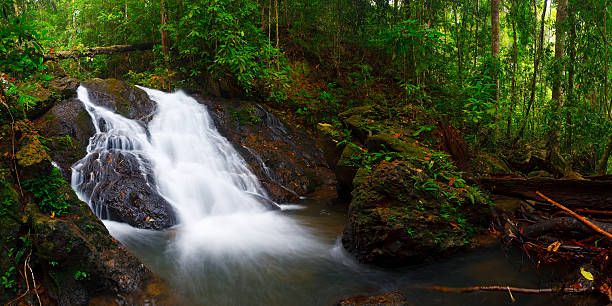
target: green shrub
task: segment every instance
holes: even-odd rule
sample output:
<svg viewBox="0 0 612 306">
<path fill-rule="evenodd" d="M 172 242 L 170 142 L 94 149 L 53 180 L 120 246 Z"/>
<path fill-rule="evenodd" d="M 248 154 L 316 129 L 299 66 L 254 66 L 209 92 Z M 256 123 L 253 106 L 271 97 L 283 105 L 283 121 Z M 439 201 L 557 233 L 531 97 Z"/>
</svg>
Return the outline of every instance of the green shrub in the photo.
<svg viewBox="0 0 612 306">
<path fill-rule="evenodd" d="M 43 176 L 23 181 L 22 186 L 29 192 L 33 194 L 35 198 L 39 201 L 38 204 L 43 211 L 60 215 L 66 213 L 70 205 L 67 199 L 67 196 L 64 191 L 67 185 L 58 168 L 52 168 L 50 175 Z"/>
</svg>

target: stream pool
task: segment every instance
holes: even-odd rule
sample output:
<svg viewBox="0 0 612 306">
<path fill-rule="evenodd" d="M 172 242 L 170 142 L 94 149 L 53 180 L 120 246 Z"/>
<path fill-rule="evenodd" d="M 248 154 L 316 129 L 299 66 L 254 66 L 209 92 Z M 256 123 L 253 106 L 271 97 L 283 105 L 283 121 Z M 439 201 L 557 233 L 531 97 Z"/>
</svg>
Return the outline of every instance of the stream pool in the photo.
<svg viewBox="0 0 612 306">
<path fill-rule="evenodd" d="M 279 257 L 267 252 L 256 254 L 242 253 L 238 257 L 226 255 L 221 258 L 202 252 L 185 261 L 174 243 L 180 233 L 180 227 L 164 232 L 140 230 L 119 223 L 105 222 L 112 234 L 138 256 L 156 273 L 168 282 L 173 295 L 168 304 L 189 305 L 332 305 L 339 300 L 348 296 L 375 294 L 391 290 L 398 290 L 406 296 L 410 305 L 563 305 L 593 305 L 592 301 L 587 300 L 583 297 L 563 297 L 551 295 L 531 295 L 513 294 L 517 302 L 512 303 L 508 293 L 440 293 L 422 289 L 432 285 L 455 286 L 490 285 L 494 284 L 524 287 L 548 287 L 556 278 L 554 269 L 537 270 L 519 252 L 505 251 L 499 243 L 489 247 L 466 251 L 445 260 L 438 260 L 432 263 L 398 269 L 386 269 L 361 265 L 354 261 L 339 244 L 339 239 L 345 220 L 345 208 L 331 206 L 320 200 L 306 200 L 299 205 L 286 206 L 284 211 L 269 214 L 284 214 L 308 229 L 320 244 L 310 249 L 310 253 L 298 252 L 294 254 L 284 253 Z"/>
</svg>

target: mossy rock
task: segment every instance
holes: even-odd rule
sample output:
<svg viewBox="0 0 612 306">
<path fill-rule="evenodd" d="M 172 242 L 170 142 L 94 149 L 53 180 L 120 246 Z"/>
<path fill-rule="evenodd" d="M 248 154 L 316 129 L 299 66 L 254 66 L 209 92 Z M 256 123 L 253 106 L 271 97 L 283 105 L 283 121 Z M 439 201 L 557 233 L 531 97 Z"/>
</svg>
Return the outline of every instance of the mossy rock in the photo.
<svg viewBox="0 0 612 306">
<path fill-rule="evenodd" d="M 146 122 L 150 120 L 156 109 L 156 103 L 149 99 L 148 95 L 142 90 L 136 87 L 130 85 L 122 81 L 114 79 L 93 79 L 81 83 L 81 85 L 88 89 L 89 97 L 94 104 L 105 107 L 127 118 L 132 119 L 141 120 Z"/>
<path fill-rule="evenodd" d="M 352 193 L 353 197 L 349 209 L 349 220 L 343 234 L 343 245 L 362 262 L 386 266 L 397 266 L 422 262 L 432 257 L 445 256 L 469 244 L 474 226 L 467 221 L 465 215 L 470 214 L 472 209 L 468 204 L 460 206 L 450 216 L 447 212 L 451 206 L 456 204 L 429 192 L 415 188 L 418 180 L 428 179 L 422 170 L 406 161 L 387 162 L 383 160 L 370 174 L 361 169 L 353 181 L 356 185 Z"/>
<path fill-rule="evenodd" d="M 421 146 L 420 146 L 412 139 L 407 140 L 403 140 L 393 136 L 386 133 L 382 133 L 370 136 L 366 139 L 366 146 L 368 150 L 372 152 L 389 151 L 401 153 L 409 155 L 415 158 L 421 158 L 425 156 L 425 153 Z"/>
<path fill-rule="evenodd" d="M 480 175 L 497 175 L 512 174 L 513 172 L 507 164 L 501 159 L 487 153 L 480 153 L 474 158 L 472 162 L 474 171 Z"/>
<path fill-rule="evenodd" d="M 35 121 L 36 127 L 47 140 L 46 145 L 49 149 L 52 160 L 56 162 L 60 167 L 65 178 L 70 180 L 71 167 L 74 163 L 86 155 L 86 149 L 89 142 L 89 138 L 94 135 L 95 129 L 88 114 L 81 101 L 75 98 L 61 101 L 52 108 L 43 116 Z"/>
<path fill-rule="evenodd" d="M 353 189 L 353 180 L 357 172 L 359 166 L 355 163 L 358 157 L 362 153 L 357 146 L 349 144 L 345 146 L 335 168 L 337 184 L 336 188 L 339 199 L 347 201 L 350 200 L 351 192 Z"/>
</svg>

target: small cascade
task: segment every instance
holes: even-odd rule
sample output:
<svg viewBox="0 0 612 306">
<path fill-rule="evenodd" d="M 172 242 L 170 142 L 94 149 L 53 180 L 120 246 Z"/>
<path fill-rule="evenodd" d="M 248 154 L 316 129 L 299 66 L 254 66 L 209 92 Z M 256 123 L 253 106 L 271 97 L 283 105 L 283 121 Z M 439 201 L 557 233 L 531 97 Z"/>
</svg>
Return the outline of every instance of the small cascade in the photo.
<svg viewBox="0 0 612 306">
<path fill-rule="evenodd" d="M 319 247 L 319 243 L 302 227 L 291 218 L 270 210 L 271 206 L 279 208 L 268 196 L 256 177 L 249 169 L 245 161 L 226 138 L 219 134 L 205 106 L 182 92 L 168 93 L 141 87 L 157 105 L 156 112 L 147 124 L 121 116 L 91 101 L 86 88 L 79 87 L 78 96 L 89 112 L 97 132 L 91 139 L 87 156 L 73 166 L 73 187 L 84 201 L 88 202 L 99 218 L 117 221 L 112 212 L 104 211 L 104 204 L 110 200 L 99 196 L 98 190 L 109 187 L 102 184 L 104 178 L 123 171 L 125 165 L 132 172 L 138 172 L 151 188 L 171 206 L 176 215 L 175 239 L 171 247 L 177 256 L 187 260 L 192 255 L 196 258 L 226 256 L 251 257 L 257 254 L 269 254 L 300 253 L 308 249 Z M 129 227 L 107 223 L 116 236 L 126 237 Z M 118 160 L 122 162 L 122 166 L 102 167 Z"/>
</svg>

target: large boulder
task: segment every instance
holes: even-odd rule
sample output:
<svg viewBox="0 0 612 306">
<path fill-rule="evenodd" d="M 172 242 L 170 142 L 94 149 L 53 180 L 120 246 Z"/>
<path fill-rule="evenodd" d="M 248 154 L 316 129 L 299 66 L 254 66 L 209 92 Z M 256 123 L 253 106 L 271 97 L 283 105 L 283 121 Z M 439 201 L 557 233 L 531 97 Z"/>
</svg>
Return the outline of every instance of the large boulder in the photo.
<svg viewBox="0 0 612 306">
<path fill-rule="evenodd" d="M 335 181 L 332 173 L 325 161 L 325 157 L 316 140 L 317 136 L 310 133 L 305 129 L 287 124 L 288 120 L 281 120 L 283 113 L 274 111 L 262 105 L 246 101 L 218 99 L 207 99 L 196 96 L 199 102 L 206 105 L 220 133 L 228 139 L 249 165 L 249 167 L 258 178 L 272 200 L 281 203 L 293 202 L 323 185 L 334 185 Z"/>
<path fill-rule="evenodd" d="M 383 161 L 367 175 L 361 174 L 357 176 L 353 197 L 349 209 L 349 219 L 342 238 L 344 246 L 362 262 L 388 266 L 412 264 L 422 262 L 429 258 L 447 254 L 469 243 L 472 229 L 469 215 L 463 212 L 473 208 L 467 207 L 459 207 L 460 203 L 452 203 L 443 197 L 427 191 L 433 187 L 425 184 L 436 184 L 426 175 L 424 170 L 405 161 L 397 161 L 389 162 Z"/>
<path fill-rule="evenodd" d="M 79 191 L 85 196 L 94 211 L 100 218 L 123 222 L 139 228 L 152 229 L 158 230 L 170 227 L 176 224 L 176 219 L 172 206 L 157 192 L 153 178 L 143 176 L 141 168 L 151 169 L 145 159 L 133 153 L 112 150 L 99 153 L 91 153 L 78 164 L 77 169 L 81 175 L 78 187 Z"/>
<path fill-rule="evenodd" d="M 85 109 L 81 101 L 74 97 L 56 104 L 46 113 L 34 122 L 37 128 L 47 140 L 47 144 L 52 160 L 55 161 L 62 171 L 62 173 L 67 180 L 70 180 L 71 172 L 71 166 L 81 158 L 86 155 L 86 149 L 89 142 L 89 138 L 94 135 L 95 129 L 91 121 L 91 118 Z"/>
<path fill-rule="evenodd" d="M 151 119 L 156 109 L 156 103 L 149 99 L 148 95 L 141 89 L 130 85 L 122 81 L 114 79 L 92 79 L 81 83 L 81 85 L 88 89 L 89 97 L 94 104 L 107 108 L 127 118 L 139 120 L 147 122 Z"/>
</svg>

